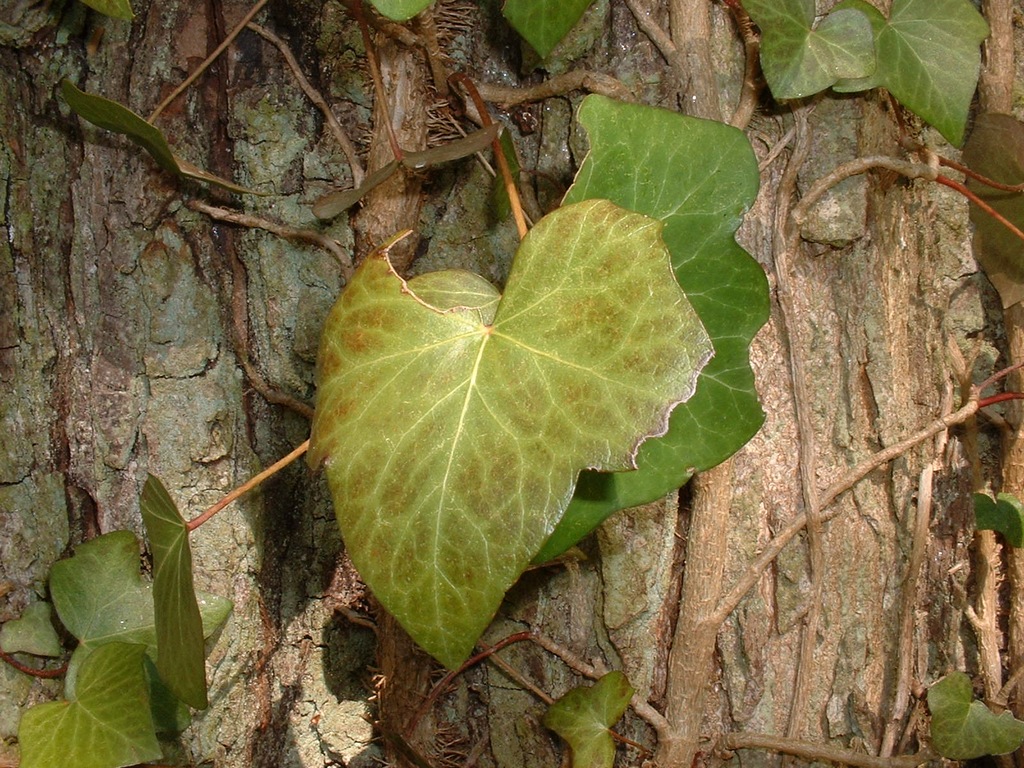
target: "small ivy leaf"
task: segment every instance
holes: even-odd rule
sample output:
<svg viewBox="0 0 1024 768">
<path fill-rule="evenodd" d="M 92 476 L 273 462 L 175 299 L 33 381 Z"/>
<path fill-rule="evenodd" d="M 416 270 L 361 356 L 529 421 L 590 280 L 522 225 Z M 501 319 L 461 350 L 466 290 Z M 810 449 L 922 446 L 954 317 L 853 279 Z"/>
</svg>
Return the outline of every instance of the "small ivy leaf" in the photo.
<svg viewBox="0 0 1024 768">
<path fill-rule="evenodd" d="M 382 15 L 392 20 L 400 22 L 407 21 L 421 12 L 433 3 L 433 0 L 370 0 L 371 5 Z"/>
<path fill-rule="evenodd" d="M 769 306 L 767 279 L 761 266 L 736 243 L 734 234 L 757 193 L 760 173 L 750 143 L 741 131 L 717 122 L 683 116 L 676 113 L 592 95 L 585 98 L 577 116 L 587 132 L 591 148 L 564 203 L 599 197 L 665 222 L 664 239 L 671 253 L 676 277 L 703 323 L 715 347 L 715 356 L 701 372 L 695 395 L 672 412 L 668 434 L 643 442 L 637 457 L 638 471 L 612 474 L 582 472 L 572 501 L 552 537 L 537 556 L 539 562 L 557 557 L 617 510 L 653 501 L 683 485 L 694 471 L 714 467 L 744 445 L 760 428 L 764 419 L 749 362 L 749 345 L 755 333 L 767 321 Z"/>
<path fill-rule="evenodd" d="M 712 352 L 706 334 L 671 273 L 659 222 L 599 200 L 563 207 L 541 220 L 522 242 L 492 320 L 489 314 L 498 292 L 465 272 L 443 278 L 445 293 L 458 296 L 459 306 L 433 306 L 417 294 L 420 278 L 404 283 L 380 251 L 365 259 L 327 318 L 318 361 L 318 399 L 308 459 L 313 467 L 324 463 L 343 537 L 357 569 L 378 598 L 422 647 L 450 668 L 464 661 L 502 600 L 562 516 L 581 468 L 631 469 L 638 444 L 647 436 L 664 432 L 670 408 L 691 395 L 697 374 Z M 427 279 L 425 294 L 438 290 L 440 277 Z"/>
<path fill-rule="evenodd" d="M 501 130 L 501 124 L 494 123 L 453 142 L 419 152 L 404 152 L 401 164 L 412 170 L 418 170 L 462 158 L 486 149 Z M 356 203 L 372 190 L 387 180 L 399 167 L 399 161 L 392 161 L 367 176 L 359 187 L 352 189 L 335 191 L 321 197 L 313 205 L 313 213 L 318 218 L 327 220 L 335 217 Z"/>
<path fill-rule="evenodd" d="M 0 648 L 7 653 L 26 653 L 38 656 L 57 657 L 61 654 L 60 641 L 53 625 L 51 605 L 47 602 L 39 601 L 29 605 L 19 618 L 4 623 L 0 630 Z"/>
<path fill-rule="evenodd" d="M 149 474 L 143 490 L 140 506 L 153 557 L 153 592 L 157 653 L 156 665 L 162 679 L 176 696 L 196 709 L 204 709 L 208 706 L 205 670 L 205 653 L 202 621 L 193 584 L 192 562 L 187 525 L 162 483 L 155 477 Z"/>
<path fill-rule="evenodd" d="M 506 0 L 502 12 L 508 22 L 534 49 L 542 59 L 546 59 L 553 49 L 574 27 L 593 0 Z"/>
<path fill-rule="evenodd" d="M 617 670 L 605 675 L 591 687 L 573 689 L 553 704 L 543 718 L 544 725 L 555 732 L 567 742 L 572 749 L 572 768 L 612 768 L 616 747 L 608 730 L 623 716 L 634 692 L 624 675 Z"/>
<path fill-rule="evenodd" d="M 971 101 L 975 91 L 980 69 L 980 45 L 989 33 L 988 25 L 969 0 L 894 0 L 888 21 L 862 0 L 845 0 L 835 8 L 857 9 L 868 15 L 874 31 L 877 65 L 874 75 L 864 83 L 844 81 L 837 84 L 836 91 L 850 91 L 879 86 L 885 87 L 900 103 L 932 125 L 952 144 L 959 146 L 962 141 Z"/>
<path fill-rule="evenodd" d="M 115 768 L 149 762 L 162 756 L 150 712 L 146 682 L 143 670 L 144 646 L 115 642 L 97 649 L 81 666 L 76 692 L 68 701 L 46 703 L 32 707 L 22 717 L 18 734 L 21 751 L 21 768 Z"/>
<path fill-rule="evenodd" d="M 260 194 L 201 169 L 177 157 L 172 151 L 166 139 L 160 130 L 129 109 L 114 101 L 82 91 L 65 78 L 62 82 L 62 94 L 73 111 L 87 121 L 101 128 L 124 135 L 151 155 L 160 168 L 173 174 L 216 185 L 236 193 Z"/>
<path fill-rule="evenodd" d="M 126 20 L 130 20 L 134 18 L 134 13 L 128 0 L 80 0 L 86 5 L 107 16 Z"/>
<path fill-rule="evenodd" d="M 961 672 L 954 672 L 928 688 L 927 701 L 931 716 L 931 739 L 936 751 L 944 757 L 953 760 L 969 760 L 988 755 L 1002 755 L 1016 750 L 1024 740 L 1024 722 L 1015 719 L 1009 711 L 996 715 L 981 702 L 973 700 L 973 692 L 969 677 Z"/>
<path fill-rule="evenodd" d="M 866 77 L 848 78 L 841 78 L 831 86 L 833 90 L 840 93 L 857 92 L 872 89 L 883 85 L 880 78 L 884 69 L 877 60 L 877 48 L 879 36 L 888 23 L 884 15 L 876 8 L 865 0 L 844 0 L 833 7 L 832 12 L 844 10 L 855 10 L 864 14 L 869 20 L 875 42 L 876 58 L 876 65 L 873 72 Z"/>
<path fill-rule="evenodd" d="M 114 531 L 86 542 L 78 547 L 73 557 L 55 563 L 50 572 L 50 591 L 54 606 L 62 623 L 81 642 L 70 660 L 65 686 L 70 697 L 77 683 L 75 673 L 92 650 L 111 642 L 143 644 L 152 652 L 158 647 L 152 585 L 142 580 L 139 570 L 140 554 L 138 542 L 131 531 Z M 230 600 L 200 593 L 198 599 L 205 638 L 226 620 L 231 608 Z"/>
<path fill-rule="evenodd" d="M 1009 185 L 1024 184 L 1024 123 L 1009 115 L 983 112 L 976 117 L 973 130 L 964 147 L 963 162 L 972 170 L 992 180 Z M 1004 308 L 1024 300 L 1024 241 L 985 211 L 972 203 L 970 207 L 970 218 L 975 227 L 973 248 L 975 257 L 999 294 Z M 1024 193 L 999 190 L 969 178 L 967 187 L 997 212 L 1020 229 L 1024 229 Z"/>
<path fill-rule="evenodd" d="M 837 10 L 827 14 L 815 28 L 815 0 L 743 0 L 743 6 L 762 31 L 761 62 L 764 74 L 773 95 L 778 99 L 797 99 L 823 90 L 842 78 L 859 78 L 869 76 L 875 68 L 874 38 L 870 22 L 864 14 L 854 9 Z"/>
<path fill-rule="evenodd" d="M 1012 546 L 1019 548 L 1024 547 L 1024 506 L 1021 501 L 1011 494 L 1003 493 L 998 494 L 997 501 L 985 494 L 977 493 L 973 495 L 976 523 L 976 529 L 981 530 L 993 530 L 1001 533 Z"/>
</svg>

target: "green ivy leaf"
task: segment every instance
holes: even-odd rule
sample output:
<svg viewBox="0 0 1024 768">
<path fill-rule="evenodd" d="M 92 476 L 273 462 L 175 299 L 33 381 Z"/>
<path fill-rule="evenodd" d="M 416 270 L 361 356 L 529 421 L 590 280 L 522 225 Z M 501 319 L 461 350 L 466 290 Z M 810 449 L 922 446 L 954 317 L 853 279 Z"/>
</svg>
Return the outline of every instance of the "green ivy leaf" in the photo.
<svg viewBox="0 0 1024 768">
<path fill-rule="evenodd" d="M 973 130 L 964 148 L 963 162 L 974 171 L 992 180 L 1009 185 L 1024 184 L 1024 123 L 1009 115 L 994 113 L 982 113 L 975 118 Z M 1024 242 L 988 212 L 971 203 L 970 218 L 975 227 L 974 254 L 985 273 L 999 293 L 1004 308 L 1024 300 Z M 1024 193 L 1003 191 L 968 178 L 968 188 L 997 212 L 1020 229 L 1024 230 Z"/>
<path fill-rule="evenodd" d="M 743 132 L 723 124 L 640 105 L 624 104 L 594 94 L 585 98 L 578 115 L 592 146 L 564 202 L 600 197 L 665 222 L 663 237 L 671 253 L 676 276 L 713 341 L 715 356 L 701 373 L 695 395 L 673 411 L 667 435 L 644 442 L 637 456 L 638 471 L 612 474 L 582 473 L 573 499 L 560 524 L 537 558 L 551 559 L 567 549 L 617 510 L 655 500 L 686 483 L 693 471 L 712 468 L 748 442 L 764 421 L 748 358 L 750 341 L 769 316 L 768 284 L 761 266 L 735 242 L 734 234 L 757 193 L 759 178 L 756 158 Z"/>
<path fill-rule="evenodd" d="M 32 707 L 23 715 L 19 728 L 19 741 L 21 749 L 21 768 L 114 768 L 148 762 L 160 757 L 161 753 L 150 714 L 146 682 L 143 672 L 144 646 L 122 643 L 109 643 L 91 654 L 80 669 L 76 693 L 69 701 L 47 703 Z"/>
<path fill-rule="evenodd" d="M 143 490 L 140 507 L 153 555 L 153 593 L 157 648 L 157 669 L 170 690 L 180 699 L 196 709 L 204 709 L 208 706 L 205 670 L 205 656 L 203 626 L 194 588 L 187 524 L 163 485 L 156 477 L 149 475 Z"/>
<path fill-rule="evenodd" d="M 372 6 L 382 15 L 392 20 L 402 22 L 410 19 L 424 10 L 433 3 L 433 0 L 370 0 Z"/>
<path fill-rule="evenodd" d="M 872 79 L 864 84 L 840 83 L 837 90 L 859 90 L 863 87 L 884 86 L 902 104 L 936 128 L 950 143 L 959 146 L 962 141 L 971 101 L 977 85 L 980 67 L 980 44 L 989 34 L 988 24 L 969 0 L 894 0 L 888 21 L 878 24 L 879 13 L 864 10 L 862 1 L 847 1 L 836 7 L 860 8 L 872 18 L 877 55 L 877 69 Z"/>
<path fill-rule="evenodd" d="M 573 768 L 612 768 L 616 747 L 608 730 L 623 716 L 634 692 L 624 675 L 617 670 L 605 675 L 591 687 L 573 689 L 553 704 L 545 715 L 543 722 L 545 726 L 554 731 L 571 746 Z"/>
<path fill-rule="evenodd" d="M 778 99 L 796 99 L 824 90 L 841 78 L 859 78 L 869 76 L 875 68 L 874 40 L 870 22 L 864 14 L 854 9 L 837 10 L 830 13 L 814 28 L 815 0 L 743 0 L 743 6 L 762 31 L 761 54 L 762 70 L 773 95 Z"/>
<path fill-rule="evenodd" d="M 87 121 L 101 128 L 125 135 L 151 155 L 162 169 L 177 176 L 216 185 L 236 193 L 260 194 L 201 169 L 175 156 L 166 139 L 160 130 L 129 109 L 114 101 L 82 91 L 65 78 L 62 82 L 62 94 L 73 111 Z"/>
<path fill-rule="evenodd" d="M 672 275 L 659 223 L 600 200 L 564 207 L 544 218 L 521 243 L 502 297 L 482 279 L 464 272 L 403 282 L 380 251 L 365 260 L 331 312 L 320 343 L 318 400 L 308 457 L 312 467 L 324 462 L 347 549 L 368 586 L 417 642 L 444 664 L 453 668 L 465 659 L 509 588 L 549 536 L 569 500 L 580 468 L 620 470 L 632 467 L 637 445 L 648 435 L 664 432 L 670 407 L 688 397 L 711 350 L 705 332 Z M 459 304 L 436 299 L 439 286 Z M 418 295 L 421 285 L 438 306 Z"/>
<path fill-rule="evenodd" d="M 146 646 L 151 652 L 157 650 L 157 636 L 152 585 L 142 580 L 139 570 L 139 545 L 131 531 L 116 531 L 96 538 L 77 547 L 74 557 L 54 563 L 50 575 L 50 590 L 54 606 L 63 624 L 81 642 L 69 665 L 66 688 L 70 696 L 77 684 L 76 673 L 92 651 L 110 642 L 132 643 Z M 230 601 L 215 596 L 199 594 L 199 606 L 205 637 L 209 636 L 226 619 L 231 607 Z"/>
<path fill-rule="evenodd" d="M 1019 548 L 1024 547 L 1024 504 L 1012 494 L 999 493 L 996 501 L 986 494 L 977 493 L 973 495 L 976 522 L 976 529 L 981 530 L 993 530 L 1001 533 L 1012 546 Z"/>
<path fill-rule="evenodd" d="M 1004 712 L 999 715 L 994 714 L 982 702 L 973 700 L 973 693 L 970 680 L 966 674 L 955 671 L 930 687 L 927 694 L 928 707 L 931 713 L 931 735 L 933 746 L 944 757 L 954 760 L 969 760 L 988 755 L 1000 755 L 1015 751 L 1024 741 L 1024 722 L 1015 719 L 1010 712 Z"/>
<path fill-rule="evenodd" d="M 571 31 L 593 0 L 506 0 L 503 9 L 503 15 L 512 27 L 532 46 L 542 59 L 546 59 L 556 45 Z"/>
<path fill-rule="evenodd" d="M 29 605 L 19 618 L 4 623 L 0 630 L 0 648 L 7 653 L 26 653 L 39 656 L 56 657 L 61 654 L 60 642 L 52 621 L 52 612 L 50 602 L 40 601 Z"/>
<path fill-rule="evenodd" d="M 134 14 L 128 0 L 81 0 L 84 4 L 105 15 L 115 18 L 130 20 L 134 18 Z"/>
</svg>

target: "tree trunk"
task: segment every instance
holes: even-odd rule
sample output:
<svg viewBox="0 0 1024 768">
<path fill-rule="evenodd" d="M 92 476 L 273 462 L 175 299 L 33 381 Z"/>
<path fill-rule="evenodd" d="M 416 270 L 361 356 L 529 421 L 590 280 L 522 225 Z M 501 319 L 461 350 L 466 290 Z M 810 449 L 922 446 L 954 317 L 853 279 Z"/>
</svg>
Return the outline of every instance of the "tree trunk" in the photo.
<svg viewBox="0 0 1024 768">
<path fill-rule="evenodd" d="M 732 731 L 783 736 L 875 754 L 912 752 L 920 746 L 922 706 L 910 693 L 953 669 L 977 670 L 977 648 L 963 609 L 973 598 L 971 481 L 958 435 L 944 451 L 928 440 L 881 466 L 818 513 L 813 499 L 854 464 L 941 416 L 956 377 L 948 346 L 956 347 L 979 379 L 1006 365 L 998 299 L 971 257 L 966 201 L 940 186 L 878 172 L 845 180 L 816 205 L 793 241 L 781 216 L 814 181 L 854 156 L 901 153 L 890 101 L 873 94 L 759 109 L 747 131 L 763 165 L 761 191 L 738 237 L 770 276 L 773 316 L 751 348 L 766 425 L 711 483 L 615 516 L 580 546 L 587 559 L 526 572 L 483 639 L 489 644 L 533 627 L 581 662 L 623 670 L 651 710 L 631 710 L 616 730 L 658 755 L 664 767 L 709 760 L 717 738 Z M 187 205 L 193 200 L 327 233 L 358 260 L 386 234 L 386 216 L 420 224 L 410 274 L 456 265 L 501 283 L 515 248 L 515 226 L 491 219 L 489 177 L 473 160 L 395 181 L 399 194 L 377 192 L 350 225 L 347 214 L 323 226 L 309 212 L 314 199 L 353 180 L 347 159 L 273 46 L 249 30 L 156 120 L 179 156 L 266 195 L 234 197 L 171 178 L 132 143 L 76 119 L 60 96 L 61 77 L 146 115 L 222 41 L 251 5 L 239 0 L 136 2 L 133 23 L 105 18 L 75 2 L 0 8 L 0 214 L 0 566 L 1 620 L 12 618 L 44 594 L 49 566 L 83 540 L 119 528 L 142 532 L 137 500 L 147 473 L 158 475 L 190 517 L 306 439 L 319 327 L 343 285 L 344 270 L 330 252 L 213 218 Z M 413 721 L 439 670 L 407 646 L 390 620 L 377 618 L 380 643 L 364 621 L 375 609 L 344 554 L 326 490 L 304 466 L 293 466 L 223 512 L 193 535 L 198 587 L 234 600 L 233 617 L 211 645 L 211 703 L 176 744 L 185 760 L 222 766 L 370 766 L 386 752 L 396 763 L 527 768 L 558 765 L 564 746 L 540 724 L 545 708 L 521 677 L 555 698 L 586 680 L 536 643 L 515 643 L 498 654 L 514 671 L 483 663 L 455 678 L 417 728 Z M 743 47 L 731 16 L 721 4 L 654 3 L 640 25 L 623 0 L 598 0 L 547 64 L 548 74 L 583 68 L 615 75 L 644 103 L 674 108 L 717 102 L 726 119 L 736 106 L 744 74 Z M 358 27 L 339 2 L 280 1 L 256 19 L 284 37 L 349 134 L 374 170 L 388 156 Z M 574 90 L 526 106 L 498 105 L 520 153 L 528 199 L 545 209 L 557 204 L 586 148 L 572 115 L 584 92 Z M 438 1 L 433 17 L 447 62 L 485 84 L 533 84 L 532 58 L 501 22 L 496 2 Z M 415 85 L 400 96 L 404 127 L 434 143 L 450 127 L 424 55 L 389 39 L 381 55 Z M 24 707 L 60 694 L 59 683 L 34 681 L 0 664 L 0 738 L 9 743 Z M 749 571 L 758 554 L 801 515 L 811 521 L 763 570 Z M 653 23 L 677 39 L 680 56 L 665 58 L 640 27 Z M 722 557 L 708 566 L 697 546 L 711 514 Z M 672 651 L 679 627 L 691 627 L 700 658 Z M 710 37 L 695 41 L 681 18 L 704 12 Z M 992 463 L 999 437 L 981 421 L 981 458 Z M 779 762 L 766 748 L 743 752 L 746 768 Z M 701 622 L 736 596 L 720 627 Z M 923 134 L 938 152 L 956 156 L 929 128 Z M 923 557 L 919 581 L 910 564 L 916 538 Z M 620 747 L 621 765 L 640 764 L 638 751 Z M 685 71 L 692 62 L 709 60 L 712 70 Z"/>
</svg>

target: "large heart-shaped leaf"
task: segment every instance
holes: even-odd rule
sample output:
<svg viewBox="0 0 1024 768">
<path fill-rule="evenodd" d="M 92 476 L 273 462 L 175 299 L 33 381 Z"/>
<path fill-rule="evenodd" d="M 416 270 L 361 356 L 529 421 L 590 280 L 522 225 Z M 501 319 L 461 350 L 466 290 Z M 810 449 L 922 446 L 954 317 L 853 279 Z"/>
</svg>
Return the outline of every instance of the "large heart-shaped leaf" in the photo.
<svg viewBox="0 0 1024 768">
<path fill-rule="evenodd" d="M 981 113 L 975 119 L 973 130 L 964 148 L 963 161 L 969 168 L 987 178 L 1010 186 L 1024 184 L 1024 124 L 1011 115 L 995 113 Z M 973 204 L 970 208 L 970 218 L 975 227 L 974 254 L 985 273 L 999 293 L 1003 306 L 1007 307 L 1024 300 L 1024 241 L 988 212 Z M 1000 190 L 968 178 L 968 187 L 983 201 L 1019 229 L 1024 230 L 1024 193 Z"/>
<path fill-rule="evenodd" d="M 569 500 L 580 468 L 631 469 L 638 444 L 647 436 L 664 432 L 671 407 L 691 395 L 698 371 L 711 353 L 707 335 L 672 275 L 659 223 L 600 200 L 564 207 L 543 219 L 520 244 L 503 297 L 480 278 L 461 271 L 401 281 L 381 252 L 367 257 L 331 312 L 320 344 L 318 401 L 308 458 L 313 466 L 327 461 L 327 475 L 348 552 L 368 585 L 418 643 L 445 665 L 455 667 L 467 656 L 509 588 L 549 536 Z"/>
<path fill-rule="evenodd" d="M 68 701 L 46 703 L 31 708 L 23 716 L 19 726 L 19 741 L 21 749 L 21 768 L 114 768 L 148 762 L 162 756 L 150 714 L 147 687 L 143 671 L 144 645 L 109 643 L 91 654 L 80 667 L 75 695 Z"/>
<path fill-rule="evenodd" d="M 193 581 L 192 562 L 187 525 L 164 486 L 156 477 L 149 475 L 143 490 L 140 506 L 153 557 L 153 593 L 157 651 L 156 666 L 162 679 L 175 696 L 196 709 L 204 709 L 208 706 L 205 667 L 204 633 Z"/>
<path fill-rule="evenodd" d="M 502 12 L 508 22 L 534 49 L 542 59 L 547 57 L 555 47 L 574 27 L 593 0 L 505 0 Z"/>
<path fill-rule="evenodd" d="M 988 709 L 983 702 L 974 700 L 970 678 L 962 672 L 954 672 L 928 688 L 927 700 L 931 716 L 931 735 L 933 746 L 944 757 L 954 760 L 969 760 L 988 755 L 1006 754 L 1015 750 L 1024 742 L 1024 722 L 1015 719 L 1009 711 L 997 715 Z"/>
<path fill-rule="evenodd" d="M 152 585 L 141 578 L 139 570 L 140 556 L 138 542 L 131 531 L 115 531 L 79 545 L 73 557 L 54 564 L 50 576 L 50 589 L 54 606 L 63 624 L 81 642 L 71 661 L 65 688 L 70 696 L 77 685 L 76 673 L 93 650 L 110 642 L 144 644 L 152 653 L 157 650 L 157 636 Z M 204 636 L 208 636 L 226 619 L 231 607 L 230 601 L 216 596 L 199 594 L 199 604 Z"/>
<path fill-rule="evenodd" d="M 609 730 L 623 715 L 634 692 L 625 676 L 620 671 L 613 671 L 603 676 L 591 687 L 573 689 L 553 704 L 544 716 L 544 725 L 557 733 L 571 746 L 573 768 L 612 768 L 615 754 L 615 746 Z"/>
<path fill-rule="evenodd" d="M 669 432 L 640 446 L 636 472 L 609 474 L 583 472 L 571 505 L 538 559 L 550 559 L 574 544 L 614 511 L 655 500 L 686 483 L 693 471 L 711 468 L 735 452 L 759 429 L 764 420 L 747 354 L 752 337 L 768 318 L 768 283 L 759 264 L 736 243 L 734 234 L 757 192 L 759 176 L 756 159 L 745 134 L 724 124 L 592 95 L 585 99 L 577 116 L 587 131 L 591 147 L 565 203 L 599 197 L 665 222 L 663 237 L 671 253 L 676 276 L 704 324 L 715 348 L 715 356 L 701 373 L 695 395 L 672 412 Z"/>
<path fill-rule="evenodd" d="M 762 30 L 761 55 L 762 69 L 773 95 L 778 99 L 793 99 L 811 95 L 827 88 L 841 78 L 860 78 L 870 75 L 875 67 L 874 43 L 872 29 L 867 16 L 855 10 L 838 10 L 830 13 L 815 27 L 815 0 L 743 0 L 743 6 Z"/>
</svg>

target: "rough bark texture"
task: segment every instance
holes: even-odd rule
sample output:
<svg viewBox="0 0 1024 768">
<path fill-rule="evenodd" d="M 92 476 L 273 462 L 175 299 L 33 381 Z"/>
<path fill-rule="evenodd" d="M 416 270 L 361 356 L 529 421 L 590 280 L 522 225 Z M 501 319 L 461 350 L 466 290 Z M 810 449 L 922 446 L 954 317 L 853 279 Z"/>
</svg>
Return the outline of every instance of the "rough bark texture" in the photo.
<svg viewBox="0 0 1024 768">
<path fill-rule="evenodd" d="M 168 178 L 129 142 L 78 121 L 58 96 L 62 76 L 145 114 L 217 45 L 250 5 L 240 0 L 136 2 L 134 23 L 104 19 L 75 2 L 0 9 L 0 367 L 0 619 L 12 618 L 44 593 L 49 565 L 88 537 L 123 527 L 142 533 L 137 500 L 147 471 L 159 476 L 191 516 L 307 437 L 305 417 L 266 400 L 266 385 L 307 403 L 313 399 L 313 366 L 321 322 L 342 286 L 340 267 L 327 252 L 211 220 L 184 207 L 191 196 L 229 204 L 228 197 Z M 194 541 L 198 587 L 232 598 L 235 613 L 211 646 L 211 704 L 174 747 L 186 761 L 224 766 L 371 766 L 386 749 L 396 761 L 526 768 L 559 764 L 563 745 L 539 723 L 545 706 L 500 668 L 483 664 L 456 679 L 415 733 L 406 729 L 436 673 L 381 619 L 381 664 L 373 631 L 346 618 L 372 609 L 344 554 L 325 489 L 302 466 L 291 468 L 202 527 Z M 800 485 L 800 441 L 814 441 L 817 486 L 824 487 L 850 465 L 910 434 L 939 414 L 951 372 L 946 344 L 957 344 L 981 378 L 1005 364 L 997 299 L 972 259 L 965 201 L 938 186 L 875 173 L 841 183 L 815 209 L 785 276 L 796 310 L 782 322 L 778 303 L 751 350 L 767 422 L 734 461 L 722 590 L 726 592 L 777 530 L 805 510 Z M 835 502 L 840 513 L 820 530 L 820 572 L 811 574 L 808 539 L 799 537 L 773 562 L 721 628 L 706 691 L 701 759 L 710 759 L 711 739 L 729 730 L 782 734 L 876 753 L 892 713 L 903 583 L 914 530 L 919 473 L 934 458 L 930 441 L 877 470 Z M 249 32 L 158 120 L 179 155 L 267 195 L 234 200 L 249 213 L 326 232 L 358 256 L 387 233 L 388 215 L 419 223 L 421 240 L 409 272 L 465 266 L 500 283 L 515 247 L 515 227 L 489 218 L 490 178 L 472 160 L 402 182 L 401 207 L 384 191 L 366 202 L 358 239 L 345 214 L 326 226 L 314 221 L 308 205 L 318 196 L 352 180 L 343 155 L 271 46 Z M 583 660 L 623 669 L 642 698 L 673 717 L 683 704 L 677 663 L 669 664 L 690 514 L 690 492 L 614 517 L 582 546 L 587 560 L 527 573 L 511 592 L 485 641 L 535 626 Z M 975 671 L 976 651 L 962 611 L 970 593 L 971 482 L 955 437 L 937 472 L 931 535 L 913 618 L 913 679 L 927 685 L 952 668 Z M 339 3 L 280 0 L 260 20 L 284 35 L 361 150 L 383 142 L 358 29 Z M 546 67 L 551 74 L 580 66 L 615 74 L 642 102 L 680 108 L 689 80 L 672 72 L 620 0 L 599 0 Z M 586 148 L 571 115 L 584 94 L 575 92 L 498 113 L 510 120 L 531 195 L 543 209 L 556 205 Z M 809 115 L 810 160 L 799 171 L 798 193 L 839 163 L 863 154 L 900 154 L 891 103 L 877 96 L 821 100 Z M 537 79 L 516 38 L 503 27 L 494 4 L 442 0 L 435 13 L 441 41 L 454 66 L 482 80 L 509 85 Z M 763 160 L 780 140 L 788 145 L 763 167 L 761 191 L 739 237 L 777 285 L 774 232 L 777 192 L 792 146 L 790 111 L 766 105 L 747 132 Z M 739 98 L 744 52 L 729 14 L 712 4 L 707 49 L 689 40 L 682 61 L 713 61 L 718 100 L 727 116 Z M 405 73 L 392 79 L 403 128 L 420 137 L 428 108 L 439 127 L 424 56 L 387 42 L 381 59 Z M 0 664 L 0 739 L 12 751 L 20 711 L 60 692 Z M 502 659 L 553 697 L 583 680 L 546 651 L 524 642 L 501 652 Z M 811 431 L 799 432 L 790 356 L 802 358 Z M 617 730 L 654 750 L 655 730 L 631 711 Z M 677 25 L 685 4 L 652 3 L 650 18 L 668 31 Z M 748 766 L 776 765 L 775 753 L 746 749 L 732 759 Z M 812 593 L 818 594 L 814 636 L 802 637 Z M 923 137 L 945 155 L 957 154 L 927 128 Z M 637 751 L 620 749 L 622 765 L 640 763 Z M 387 739 L 375 741 L 372 721 L 379 716 Z M 914 731 L 896 751 L 915 750 Z M 809 666 L 798 676 L 801 642 Z M 994 445 L 983 424 L 982 448 Z"/>
</svg>

